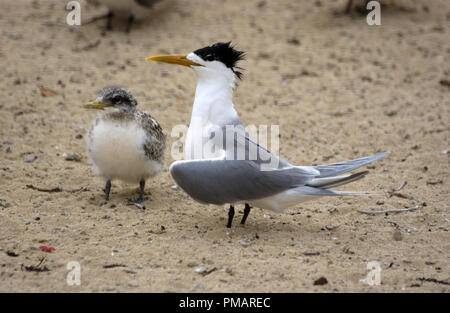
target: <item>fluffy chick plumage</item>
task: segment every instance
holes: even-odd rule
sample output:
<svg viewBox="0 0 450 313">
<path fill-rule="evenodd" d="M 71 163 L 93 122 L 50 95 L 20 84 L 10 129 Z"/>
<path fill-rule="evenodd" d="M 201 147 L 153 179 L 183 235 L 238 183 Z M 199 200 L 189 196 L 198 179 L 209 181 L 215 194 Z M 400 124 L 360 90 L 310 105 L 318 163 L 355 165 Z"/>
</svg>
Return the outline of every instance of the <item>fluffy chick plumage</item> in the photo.
<svg viewBox="0 0 450 313">
<path fill-rule="evenodd" d="M 118 180 L 130 183 L 141 183 L 158 174 L 164 166 L 164 153 L 166 145 L 166 135 L 159 124 L 149 113 L 140 111 L 135 108 L 137 104 L 133 97 L 134 103 L 129 105 L 117 104 L 111 104 L 97 117 L 87 135 L 88 157 L 96 174 L 102 177 L 107 181 Z M 105 102 L 109 92 L 102 91 L 97 99 L 98 103 Z M 116 88 L 116 95 L 118 90 L 125 90 Z"/>
</svg>

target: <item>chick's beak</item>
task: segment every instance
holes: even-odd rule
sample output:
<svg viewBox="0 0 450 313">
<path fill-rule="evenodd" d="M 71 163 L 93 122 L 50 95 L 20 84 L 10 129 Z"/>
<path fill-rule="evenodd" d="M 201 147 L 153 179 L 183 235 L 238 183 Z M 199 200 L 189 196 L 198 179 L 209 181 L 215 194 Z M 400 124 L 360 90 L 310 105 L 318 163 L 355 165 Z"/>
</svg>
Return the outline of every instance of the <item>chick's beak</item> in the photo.
<svg viewBox="0 0 450 313">
<path fill-rule="evenodd" d="M 188 66 L 204 66 L 200 64 L 187 59 L 187 55 L 183 55 L 179 54 L 179 55 L 174 54 L 172 55 L 163 55 L 153 56 L 146 59 L 148 61 L 153 61 L 179 65 Z"/>
<path fill-rule="evenodd" d="M 108 107 L 108 105 L 103 104 L 98 101 L 99 100 L 96 100 L 89 102 L 83 106 L 85 107 L 83 108 L 90 109 L 104 110 L 105 107 Z"/>
</svg>

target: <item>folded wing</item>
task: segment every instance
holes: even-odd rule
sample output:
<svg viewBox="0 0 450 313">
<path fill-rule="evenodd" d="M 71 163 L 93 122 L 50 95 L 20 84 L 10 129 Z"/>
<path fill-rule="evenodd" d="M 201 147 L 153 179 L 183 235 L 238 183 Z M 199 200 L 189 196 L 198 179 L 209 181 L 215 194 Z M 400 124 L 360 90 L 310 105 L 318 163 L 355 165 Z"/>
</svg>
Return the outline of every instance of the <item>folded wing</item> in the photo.
<svg viewBox="0 0 450 313">
<path fill-rule="evenodd" d="M 170 172 L 177 185 L 179 186 L 193 198 L 200 202 L 214 204 L 236 203 L 242 201 L 257 199 L 273 195 L 288 189 L 304 185 L 315 177 L 317 171 L 295 167 L 292 167 L 267 171 L 262 171 L 256 162 L 245 160 L 205 159 L 201 160 L 179 161 L 173 163 L 170 168 Z"/>
</svg>

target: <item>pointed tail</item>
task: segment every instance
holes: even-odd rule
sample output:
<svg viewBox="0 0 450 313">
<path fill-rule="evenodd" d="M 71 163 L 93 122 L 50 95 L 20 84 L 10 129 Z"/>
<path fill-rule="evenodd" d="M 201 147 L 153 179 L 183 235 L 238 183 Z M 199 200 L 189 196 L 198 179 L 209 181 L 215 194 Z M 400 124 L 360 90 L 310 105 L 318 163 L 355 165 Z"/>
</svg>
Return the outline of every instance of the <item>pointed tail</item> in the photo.
<svg viewBox="0 0 450 313">
<path fill-rule="evenodd" d="M 389 152 L 378 153 L 378 154 L 363 158 L 348 161 L 344 162 L 325 165 L 314 166 L 314 169 L 318 170 L 321 174 L 316 178 L 322 178 L 333 177 L 353 170 L 361 167 L 384 157 L 391 153 Z"/>
<path fill-rule="evenodd" d="M 322 178 L 316 178 L 311 181 L 307 183 L 307 186 L 315 187 L 324 189 L 328 189 L 336 187 L 350 183 L 358 180 L 363 178 L 367 173 L 368 175 L 369 171 L 362 171 L 364 172 L 360 172 L 353 174 L 339 176 Z"/>
</svg>

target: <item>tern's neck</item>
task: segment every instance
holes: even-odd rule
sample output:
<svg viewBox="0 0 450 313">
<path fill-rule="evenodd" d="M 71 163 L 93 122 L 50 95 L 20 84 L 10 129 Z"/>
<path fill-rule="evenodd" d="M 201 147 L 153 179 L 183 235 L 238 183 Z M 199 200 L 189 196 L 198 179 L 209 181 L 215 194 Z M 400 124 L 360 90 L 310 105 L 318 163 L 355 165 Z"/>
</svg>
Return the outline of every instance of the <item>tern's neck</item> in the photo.
<svg viewBox="0 0 450 313">
<path fill-rule="evenodd" d="M 212 73 L 202 73 L 198 75 L 198 79 L 193 108 L 191 119 L 196 118 L 201 118 L 203 125 L 207 123 L 220 124 L 230 121 L 237 117 L 232 100 L 235 76 L 221 75 L 215 75 Z"/>
</svg>

